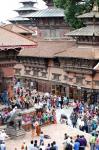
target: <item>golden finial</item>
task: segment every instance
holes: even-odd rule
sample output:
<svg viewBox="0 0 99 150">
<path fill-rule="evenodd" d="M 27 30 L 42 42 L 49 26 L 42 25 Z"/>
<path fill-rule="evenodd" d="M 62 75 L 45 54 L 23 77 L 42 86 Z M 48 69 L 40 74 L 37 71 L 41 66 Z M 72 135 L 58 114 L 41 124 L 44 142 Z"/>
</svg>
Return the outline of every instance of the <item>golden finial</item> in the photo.
<svg viewBox="0 0 99 150">
<path fill-rule="evenodd" d="M 93 7 L 92 11 L 94 12 L 98 12 L 98 6 L 97 1 L 95 1 Z"/>
</svg>

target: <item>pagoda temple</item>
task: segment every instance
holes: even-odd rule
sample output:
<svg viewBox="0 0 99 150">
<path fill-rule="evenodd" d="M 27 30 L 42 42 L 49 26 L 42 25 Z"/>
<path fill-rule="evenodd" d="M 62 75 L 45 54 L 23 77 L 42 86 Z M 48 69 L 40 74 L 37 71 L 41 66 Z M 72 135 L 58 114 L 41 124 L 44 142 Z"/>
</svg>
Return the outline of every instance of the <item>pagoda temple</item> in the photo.
<svg viewBox="0 0 99 150">
<path fill-rule="evenodd" d="M 82 20 L 85 25 L 85 27 L 75 30 L 69 33 L 68 35 L 71 36 L 76 39 L 76 44 L 77 42 L 78 46 L 82 44 L 85 45 L 90 45 L 94 47 L 92 48 L 96 48 L 96 45 L 99 45 L 99 15 L 98 6 L 94 5 L 93 10 L 91 12 L 83 14 L 77 17 Z"/>
<path fill-rule="evenodd" d="M 98 7 L 95 3 L 94 6 L 91 12 L 80 15 L 80 16 L 77 17 L 82 20 L 85 25 L 86 26 L 76 30 L 75 30 L 67 34 L 67 35 L 72 37 L 77 40 L 76 41 L 75 46 L 72 47 L 61 53 L 56 54 L 56 57 L 58 57 L 65 60 L 64 70 L 68 76 L 67 76 L 67 83 L 69 87 L 69 91 L 74 98 L 76 94 L 77 96 L 79 92 L 77 91 L 80 91 L 80 94 L 85 93 L 89 94 L 90 96 L 94 95 L 94 99 L 95 99 L 97 91 L 99 92 L 99 72 L 94 69 L 94 68 L 97 64 L 99 61 L 99 14 Z M 70 76 L 72 76 L 71 82 L 68 81 L 70 81 L 68 78 Z"/>
<path fill-rule="evenodd" d="M 16 71 L 16 77 L 20 78 L 23 80 L 23 84 L 26 78 L 29 84 L 31 81 L 36 84 L 36 88 L 38 91 L 45 92 L 50 92 L 57 95 L 65 95 L 71 98 L 77 99 L 92 100 L 96 100 L 97 95 L 99 95 L 99 71 L 98 71 L 94 69 L 97 64 L 99 61 L 99 14 L 98 7 L 94 6 L 93 10 L 91 12 L 78 16 L 79 19 L 82 19 L 85 24 L 85 26 L 79 29 L 72 31 L 66 35 L 74 38 L 75 40 L 76 41 L 61 40 L 61 37 L 60 40 L 39 41 L 37 47 L 35 47 L 33 51 L 33 49 L 27 50 L 28 49 L 21 50 L 18 56 L 18 61 L 19 59 L 22 65 L 20 68 L 19 72 L 17 72 L 17 68 L 15 69 Z M 47 9 L 50 10 L 48 9 L 54 10 L 53 6 Z M 47 19 L 51 21 L 50 19 L 55 18 L 46 17 Z M 40 17 L 40 19 L 44 19 L 44 17 Z M 57 30 L 57 24 L 56 26 L 55 30 L 56 28 Z M 23 72 L 20 70 L 24 70 Z M 91 98 L 94 97 L 93 99 Z"/>
<path fill-rule="evenodd" d="M 37 0 L 24 0 L 19 3 L 22 3 L 23 7 L 18 8 L 20 9 L 15 10 L 19 15 L 18 16 L 14 18 L 9 20 L 10 22 L 15 24 L 19 24 L 28 25 L 26 26 L 31 25 L 31 21 L 27 18 L 23 18 L 25 17 L 23 16 L 34 12 L 38 10 L 39 9 L 35 7 L 35 5 L 37 2 Z"/>
<path fill-rule="evenodd" d="M 54 5 L 53 0 L 47 0 L 45 1 L 48 7 L 48 8 L 41 10 L 35 12 L 24 16 L 29 19 L 30 19 L 33 24 L 31 25 L 38 27 L 39 31 L 40 31 L 39 33 L 39 37 L 46 39 L 55 39 L 64 38 L 66 33 L 69 31 L 70 31 L 68 25 L 65 21 L 64 19 L 65 15 L 64 14 L 64 10 L 60 8 L 56 8 Z"/>
</svg>

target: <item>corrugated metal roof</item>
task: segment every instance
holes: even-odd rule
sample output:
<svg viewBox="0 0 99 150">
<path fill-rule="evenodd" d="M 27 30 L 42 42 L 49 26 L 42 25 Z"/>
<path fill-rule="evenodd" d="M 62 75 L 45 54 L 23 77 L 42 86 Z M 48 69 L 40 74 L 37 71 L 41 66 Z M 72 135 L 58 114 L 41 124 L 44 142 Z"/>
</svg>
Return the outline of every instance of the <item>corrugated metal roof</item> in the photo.
<svg viewBox="0 0 99 150">
<path fill-rule="evenodd" d="M 65 15 L 64 14 L 64 10 L 59 8 L 49 8 L 41 10 L 40 10 L 36 12 L 26 15 L 25 16 L 25 17 L 30 18 L 34 18 L 47 17 L 64 17 Z"/>
<path fill-rule="evenodd" d="M 91 26 L 84 27 L 73 31 L 67 34 L 69 36 L 91 36 L 96 35 L 94 36 L 99 36 L 99 26 L 97 25 L 89 25 Z"/>
</svg>

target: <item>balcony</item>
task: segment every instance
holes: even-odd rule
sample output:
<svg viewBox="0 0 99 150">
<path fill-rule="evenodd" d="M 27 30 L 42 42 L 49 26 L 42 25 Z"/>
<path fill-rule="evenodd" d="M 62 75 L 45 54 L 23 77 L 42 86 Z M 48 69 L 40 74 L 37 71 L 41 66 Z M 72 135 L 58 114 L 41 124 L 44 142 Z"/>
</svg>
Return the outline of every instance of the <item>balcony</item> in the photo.
<svg viewBox="0 0 99 150">
<path fill-rule="evenodd" d="M 78 68 L 74 67 L 64 67 L 64 71 L 67 72 L 68 71 L 69 72 L 73 72 L 86 74 L 90 74 L 91 75 L 92 74 L 92 70 L 90 69 L 81 68 L 77 67 Z"/>
</svg>

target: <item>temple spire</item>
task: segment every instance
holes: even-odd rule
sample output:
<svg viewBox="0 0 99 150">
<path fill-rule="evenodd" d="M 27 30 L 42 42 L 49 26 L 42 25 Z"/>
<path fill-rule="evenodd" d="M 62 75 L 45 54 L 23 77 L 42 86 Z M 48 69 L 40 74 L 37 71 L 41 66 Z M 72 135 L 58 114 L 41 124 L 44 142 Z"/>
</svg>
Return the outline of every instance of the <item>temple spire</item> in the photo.
<svg viewBox="0 0 99 150">
<path fill-rule="evenodd" d="M 94 12 L 98 12 L 99 9 L 98 8 L 97 0 L 94 2 L 94 3 L 92 11 Z"/>
<path fill-rule="evenodd" d="M 54 4 L 53 0 L 44 0 L 46 3 L 48 7 L 53 7 L 54 5 Z"/>
</svg>

